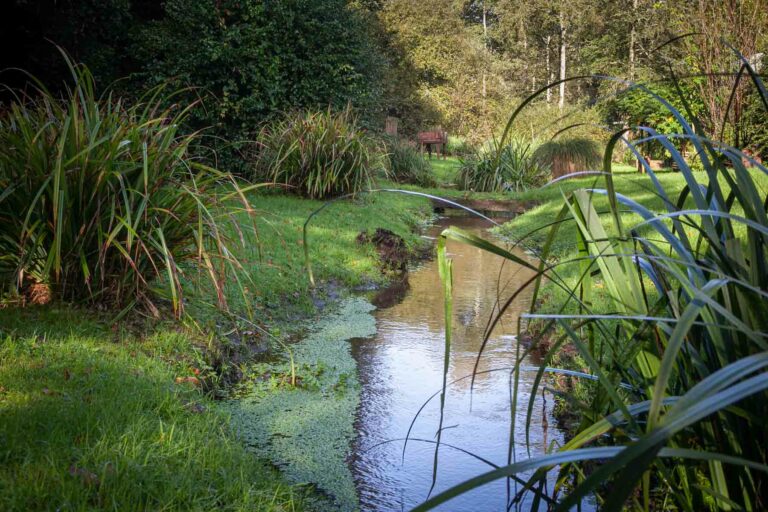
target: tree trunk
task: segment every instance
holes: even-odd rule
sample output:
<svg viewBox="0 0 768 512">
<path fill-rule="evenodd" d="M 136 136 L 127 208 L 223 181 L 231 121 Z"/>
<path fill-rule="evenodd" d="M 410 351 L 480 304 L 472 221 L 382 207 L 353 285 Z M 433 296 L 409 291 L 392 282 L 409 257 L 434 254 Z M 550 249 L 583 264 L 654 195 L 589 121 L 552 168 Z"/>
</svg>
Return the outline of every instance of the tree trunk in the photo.
<svg viewBox="0 0 768 512">
<path fill-rule="evenodd" d="M 546 52 L 546 75 L 550 84 L 553 80 L 552 78 L 551 59 L 551 51 L 550 47 L 551 41 L 551 35 L 547 35 L 545 40 Z M 551 102 L 552 96 L 552 89 L 548 88 L 546 92 L 546 99 L 548 106 Z"/>
<path fill-rule="evenodd" d="M 560 18 L 560 35 L 561 39 L 560 50 L 560 80 L 564 80 L 566 78 L 567 66 L 567 61 L 566 57 L 567 47 L 566 43 L 567 29 L 565 23 L 565 16 L 563 11 L 561 9 Z M 565 95 L 566 91 L 565 82 L 561 82 L 559 90 L 559 101 L 558 105 L 560 110 L 564 109 L 565 101 Z"/>
<path fill-rule="evenodd" d="M 638 0 L 633 0 L 632 9 L 632 15 L 630 35 L 629 54 L 630 80 L 634 80 L 635 76 L 636 58 L 637 21 Z"/>
</svg>

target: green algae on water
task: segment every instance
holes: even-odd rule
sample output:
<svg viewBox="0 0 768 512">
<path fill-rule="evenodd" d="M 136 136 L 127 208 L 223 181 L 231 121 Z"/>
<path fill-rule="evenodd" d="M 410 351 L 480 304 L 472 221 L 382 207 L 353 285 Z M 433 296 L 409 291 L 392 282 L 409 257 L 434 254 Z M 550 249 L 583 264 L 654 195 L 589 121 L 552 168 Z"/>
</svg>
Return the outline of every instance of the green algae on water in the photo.
<svg viewBox="0 0 768 512">
<path fill-rule="evenodd" d="M 291 347 L 297 367 L 312 368 L 315 382 L 311 388 L 282 386 L 263 392 L 256 391 L 243 398 L 230 403 L 233 425 L 250 447 L 272 459 L 294 483 L 313 485 L 331 497 L 335 508 L 347 511 L 358 509 L 358 501 L 352 476 L 346 462 L 354 432 L 354 416 L 359 403 L 360 393 L 355 362 L 350 351 L 349 339 L 371 337 L 376 331 L 375 319 L 370 312 L 376 308 L 360 297 L 344 300 L 337 310 L 321 319 L 306 337 Z"/>
</svg>

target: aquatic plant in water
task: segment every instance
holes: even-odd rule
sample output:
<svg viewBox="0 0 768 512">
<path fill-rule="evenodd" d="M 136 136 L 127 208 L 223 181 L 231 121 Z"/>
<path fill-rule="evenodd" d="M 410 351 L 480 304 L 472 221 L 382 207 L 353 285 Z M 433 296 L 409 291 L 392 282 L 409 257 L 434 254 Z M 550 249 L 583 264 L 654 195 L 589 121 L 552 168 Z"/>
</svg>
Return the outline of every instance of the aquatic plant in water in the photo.
<svg viewBox="0 0 768 512">
<path fill-rule="evenodd" d="M 232 424 L 249 446 L 270 459 L 294 482 L 312 484 L 332 498 L 333 504 L 327 504 L 328 509 L 348 511 L 358 509 L 358 501 L 352 476 L 346 464 L 346 459 L 354 433 L 353 423 L 360 396 L 355 363 L 350 351 L 350 340 L 372 336 L 376 331 L 375 319 L 370 312 L 376 308 L 360 297 L 344 300 L 337 310 L 320 319 L 312 330 L 303 340 L 292 346 L 294 363 L 299 367 L 310 368 L 313 376 L 311 385 L 283 386 L 264 392 L 257 388 L 245 398 L 231 401 L 227 406 L 232 415 Z"/>
</svg>

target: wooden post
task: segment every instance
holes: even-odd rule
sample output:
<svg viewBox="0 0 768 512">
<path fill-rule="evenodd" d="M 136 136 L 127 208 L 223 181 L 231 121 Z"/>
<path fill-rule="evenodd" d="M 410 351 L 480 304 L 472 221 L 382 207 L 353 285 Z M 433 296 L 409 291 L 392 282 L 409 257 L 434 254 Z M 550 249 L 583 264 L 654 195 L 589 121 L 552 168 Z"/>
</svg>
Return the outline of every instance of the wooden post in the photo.
<svg viewBox="0 0 768 512">
<path fill-rule="evenodd" d="M 398 133 L 398 119 L 394 117 L 388 116 L 386 119 L 385 132 L 389 135 L 396 137 Z"/>
</svg>

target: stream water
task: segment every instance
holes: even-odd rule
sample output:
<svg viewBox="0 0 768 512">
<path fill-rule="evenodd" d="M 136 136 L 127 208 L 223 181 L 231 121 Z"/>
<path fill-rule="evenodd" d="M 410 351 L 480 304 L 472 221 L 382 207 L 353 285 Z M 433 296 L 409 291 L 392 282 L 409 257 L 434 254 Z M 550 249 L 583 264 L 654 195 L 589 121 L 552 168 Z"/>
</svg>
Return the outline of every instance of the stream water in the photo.
<svg viewBox="0 0 768 512">
<path fill-rule="evenodd" d="M 403 439 L 419 409 L 442 385 L 444 357 L 443 297 L 436 261 L 430 261 L 410 273 L 407 282 L 378 297 L 377 333 L 374 338 L 354 342 L 353 354 L 357 362 L 362 391 L 356 426 L 358 435 L 350 462 L 363 510 L 388 511 L 409 510 L 427 498 L 432 482 L 435 443 L 410 440 L 403 460 Z M 492 469 L 489 465 L 449 445 L 466 450 L 495 464 L 506 466 L 510 435 L 510 372 L 501 370 L 479 374 L 471 393 L 468 378 L 451 385 L 446 397 L 442 436 L 434 495 L 472 477 Z M 500 293 L 505 299 L 531 272 L 507 261 L 503 266 L 501 258 L 463 244 L 449 242 L 448 251 L 454 262 L 454 339 L 450 357 L 449 382 L 471 375 L 487 322 L 499 294 L 499 283 L 509 285 Z M 529 308 L 529 294 L 521 296 L 506 314 L 487 346 L 479 368 L 479 372 L 512 366 L 517 358 L 517 315 Z M 502 479 L 460 496 L 437 508 L 444 511 L 507 511 L 507 482 Z M 530 455 L 539 455 L 563 440 L 551 415 L 551 399 L 546 403 L 538 393 L 530 436 Z M 523 373 L 518 394 L 518 403 L 524 404 L 516 410 L 515 455 L 519 461 L 528 458 L 523 427 L 533 373 Z M 439 396 L 423 407 L 410 435 L 415 439 L 434 441 L 440 418 Z M 453 217 L 441 221 L 430 233 L 433 237 L 450 224 L 489 238 L 489 224 L 481 219 Z M 516 506 L 529 511 L 532 502 L 529 498 Z"/>
</svg>

